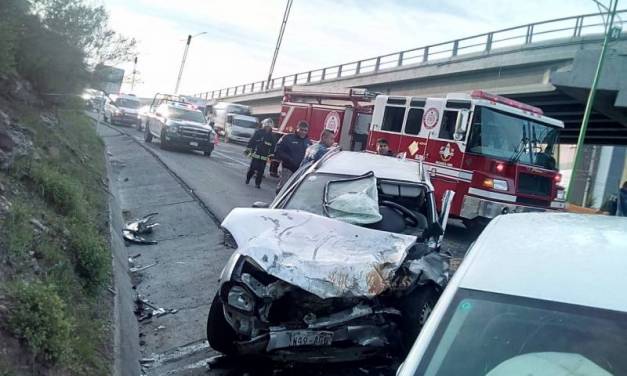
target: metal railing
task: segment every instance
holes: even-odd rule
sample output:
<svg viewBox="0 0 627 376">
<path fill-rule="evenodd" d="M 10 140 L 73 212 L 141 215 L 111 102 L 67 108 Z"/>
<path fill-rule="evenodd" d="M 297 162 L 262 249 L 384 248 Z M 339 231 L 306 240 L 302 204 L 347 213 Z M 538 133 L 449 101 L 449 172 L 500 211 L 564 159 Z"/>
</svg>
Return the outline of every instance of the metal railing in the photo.
<svg viewBox="0 0 627 376">
<path fill-rule="evenodd" d="M 406 66 L 424 64 L 439 60 L 453 58 L 462 54 L 481 53 L 488 54 L 494 50 L 507 47 L 519 47 L 523 48 L 531 44 L 556 39 L 576 40 L 587 35 L 597 35 L 602 36 L 605 30 L 604 22 L 608 13 L 594 13 L 533 23 L 426 46 L 313 70 L 274 78 L 269 81 L 259 81 L 206 92 L 199 93 L 194 95 L 208 100 L 276 90 L 280 90 L 286 86 L 301 85 L 362 75 L 371 74 Z M 627 16 L 627 9 L 618 11 L 615 26 L 622 27 L 626 22 L 622 20 L 621 15 Z"/>
</svg>

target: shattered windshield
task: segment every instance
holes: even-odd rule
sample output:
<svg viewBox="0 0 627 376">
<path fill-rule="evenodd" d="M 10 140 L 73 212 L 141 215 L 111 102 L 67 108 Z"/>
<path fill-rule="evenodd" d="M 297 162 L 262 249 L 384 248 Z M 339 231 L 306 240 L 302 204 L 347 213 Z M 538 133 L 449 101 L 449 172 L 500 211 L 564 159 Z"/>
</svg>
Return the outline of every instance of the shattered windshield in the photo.
<svg viewBox="0 0 627 376">
<path fill-rule="evenodd" d="M 554 147 L 559 135 L 559 128 L 554 127 L 522 117 L 485 107 L 478 106 L 475 110 L 468 143 L 468 151 L 474 153 L 514 162 L 519 162 L 552 170 L 556 169 L 556 162 L 554 154 Z"/>
<path fill-rule="evenodd" d="M 325 187 L 324 204 L 325 213 L 328 217 L 338 219 L 353 224 L 371 224 L 379 222 L 382 218 L 379 209 L 377 185 L 376 176 L 371 172 L 361 177 L 329 181 Z"/>
<path fill-rule="evenodd" d="M 461 289 L 456 297 L 417 371 L 417 375 L 438 376 L 458 376 L 551 375 L 557 374 L 606 376 L 627 374 L 627 320 L 627 314 L 548 301 Z"/>
<path fill-rule="evenodd" d="M 324 215 L 323 202 L 323 197 L 326 184 L 331 181 L 350 178 L 350 176 L 330 174 L 311 174 L 299 185 L 285 206 L 285 209 L 303 210 L 318 215 Z"/>
</svg>

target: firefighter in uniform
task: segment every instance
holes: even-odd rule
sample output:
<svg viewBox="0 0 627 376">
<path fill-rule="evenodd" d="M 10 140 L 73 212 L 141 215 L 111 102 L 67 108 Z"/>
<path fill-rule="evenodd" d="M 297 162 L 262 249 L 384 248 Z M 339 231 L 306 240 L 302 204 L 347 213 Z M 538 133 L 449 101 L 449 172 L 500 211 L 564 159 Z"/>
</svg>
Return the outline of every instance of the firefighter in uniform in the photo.
<svg viewBox="0 0 627 376">
<path fill-rule="evenodd" d="M 259 188 L 262 181 L 266 164 L 268 160 L 272 157 L 275 147 L 275 138 L 272 131 L 273 127 L 273 122 L 271 118 L 266 118 L 261 122 L 262 128 L 256 131 L 248 143 L 245 154 L 251 157 L 251 163 L 246 176 L 246 184 L 249 184 L 252 176 L 256 174 L 255 181 L 256 188 Z"/>
</svg>

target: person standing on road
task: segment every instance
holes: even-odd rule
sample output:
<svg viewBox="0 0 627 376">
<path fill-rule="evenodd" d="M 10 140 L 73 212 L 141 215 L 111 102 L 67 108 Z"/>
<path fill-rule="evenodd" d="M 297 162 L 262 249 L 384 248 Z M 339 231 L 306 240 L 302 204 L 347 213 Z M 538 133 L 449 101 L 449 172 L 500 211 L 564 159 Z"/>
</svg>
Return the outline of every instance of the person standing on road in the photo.
<svg viewBox="0 0 627 376">
<path fill-rule="evenodd" d="M 381 138 L 377 140 L 377 154 L 387 156 L 394 156 L 394 154 L 389 148 L 389 144 L 387 140 L 383 138 Z"/>
<path fill-rule="evenodd" d="M 335 133 L 331 130 L 326 129 L 322 132 L 321 137 L 319 142 L 308 147 L 305 153 L 305 155 L 301 163 L 301 167 L 302 166 L 311 162 L 317 161 L 323 157 L 329 149 L 334 143 Z"/>
<path fill-rule="evenodd" d="M 256 131 L 250 140 L 245 151 L 245 154 L 252 158 L 246 177 L 246 184 L 249 184 L 252 176 L 256 174 L 255 181 L 256 188 L 260 188 L 263 177 L 266 164 L 269 158 L 272 158 L 272 155 L 275 148 L 275 143 L 272 131 L 273 127 L 273 121 L 267 117 L 261 122 L 262 128 Z"/>
<path fill-rule="evenodd" d="M 600 210 L 610 215 L 617 216 L 627 217 L 627 180 L 622 185 L 622 186 L 618 191 L 616 195 L 612 195 L 602 206 Z"/>
<path fill-rule="evenodd" d="M 307 150 L 311 143 L 308 137 L 309 125 L 306 121 L 300 121 L 297 126 L 296 132 L 291 134 L 287 134 L 280 139 L 276 147 L 275 157 L 282 163 L 282 169 L 277 187 L 277 193 L 296 170 L 299 168 Z"/>
</svg>

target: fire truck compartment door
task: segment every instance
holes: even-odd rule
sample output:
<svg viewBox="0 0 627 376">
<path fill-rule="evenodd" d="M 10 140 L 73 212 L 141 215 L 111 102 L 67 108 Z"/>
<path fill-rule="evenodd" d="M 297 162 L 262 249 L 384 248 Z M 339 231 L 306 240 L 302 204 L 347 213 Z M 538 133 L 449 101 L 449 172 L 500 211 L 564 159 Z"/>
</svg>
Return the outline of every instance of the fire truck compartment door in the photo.
<svg viewBox="0 0 627 376">
<path fill-rule="evenodd" d="M 340 130 L 339 138 L 338 143 L 342 150 L 350 150 L 352 134 L 351 136 L 351 128 L 353 116 L 353 108 L 349 107 L 345 107 L 344 116 Z"/>
</svg>

